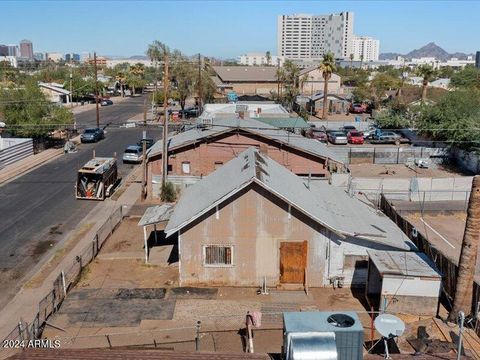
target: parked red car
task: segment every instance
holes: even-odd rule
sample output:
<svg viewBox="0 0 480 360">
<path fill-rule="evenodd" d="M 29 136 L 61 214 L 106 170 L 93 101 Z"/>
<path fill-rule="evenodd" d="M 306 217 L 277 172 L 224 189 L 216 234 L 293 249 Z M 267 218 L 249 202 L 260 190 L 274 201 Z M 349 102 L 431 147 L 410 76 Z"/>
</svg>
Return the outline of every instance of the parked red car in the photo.
<svg viewBox="0 0 480 360">
<path fill-rule="evenodd" d="M 362 114 L 362 113 L 366 112 L 367 108 L 365 104 L 359 103 L 352 103 L 350 107 L 350 113 L 358 114 Z"/>
<path fill-rule="evenodd" d="M 326 132 L 320 129 L 319 129 L 312 128 L 305 131 L 304 134 L 305 137 L 315 139 L 321 142 L 327 142 L 327 136 Z"/>
<path fill-rule="evenodd" d="M 364 144 L 364 140 L 363 133 L 358 131 L 350 131 L 347 135 L 347 137 L 348 143 L 353 144 Z"/>
</svg>

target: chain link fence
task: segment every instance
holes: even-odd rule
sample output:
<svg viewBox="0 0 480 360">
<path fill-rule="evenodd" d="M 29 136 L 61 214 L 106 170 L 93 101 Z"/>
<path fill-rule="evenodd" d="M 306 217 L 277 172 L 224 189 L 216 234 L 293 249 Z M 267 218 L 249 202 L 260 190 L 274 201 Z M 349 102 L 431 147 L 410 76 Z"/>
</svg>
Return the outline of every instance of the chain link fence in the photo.
<svg viewBox="0 0 480 360">
<path fill-rule="evenodd" d="M 42 331 L 48 318 L 58 310 L 70 288 L 72 288 L 81 277 L 82 272 L 87 265 L 95 258 L 104 243 L 116 229 L 125 216 L 124 211 L 122 207 L 118 207 L 109 217 L 96 233 L 92 240 L 75 258 L 72 264 L 67 268 L 61 272 L 53 282 L 51 291 L 38 303 L 38 311 L 31 322 L 27 322 L 22 319 L 20 319 L 18 324 L 3 341 L 15 341 L 19 342 L 37 339 L 41 336 Z"/>
</svg>

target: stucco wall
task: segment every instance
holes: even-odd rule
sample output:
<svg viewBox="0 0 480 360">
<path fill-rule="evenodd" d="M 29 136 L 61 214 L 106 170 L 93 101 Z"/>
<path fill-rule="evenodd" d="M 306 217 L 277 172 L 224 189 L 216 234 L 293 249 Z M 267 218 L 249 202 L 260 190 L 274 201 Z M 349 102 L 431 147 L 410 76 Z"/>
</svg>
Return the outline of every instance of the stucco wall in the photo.
<svg viewBox="0 0 480 360">
<path fill-rule="evenodd" d="M 280 242 L 308 241 L 308 283 L 312 288 L 330 285 L 329 278 L 335 276 L 346 276 L 345 284 L 351 284 L 353 271 L 344 271 L 344 254 L 350 254 L 366 256 L 367 247 L 385 250 L 383 246 L 357 240 L 353 243 L 347 242 L 314 222 L 301 213 L 292 208 L 289 215 L 288 205 L 273 196 L 258 186 L 253 185 L 219 207 L 218 212 L 214 209 L 183 230 L 179 238 L 180 256 L 180 281 L 182 285 L 204 285 L 260 286 L 265 275 L 269 286 L 279 285 L 280 267 Z M 203 245 L 232 245 L 234 249 L 234 265 L 230 267 L 213 268 L 203 266 Z M 328 266 L 328 253 L 330 249 L 330 266 Z"/>
</svg>

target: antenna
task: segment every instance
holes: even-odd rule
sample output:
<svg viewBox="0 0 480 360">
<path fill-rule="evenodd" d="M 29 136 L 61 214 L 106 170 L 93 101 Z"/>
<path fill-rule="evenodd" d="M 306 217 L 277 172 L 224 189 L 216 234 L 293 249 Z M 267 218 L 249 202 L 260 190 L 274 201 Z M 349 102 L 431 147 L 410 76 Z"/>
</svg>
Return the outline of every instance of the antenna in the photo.
<svg viewBox="0 0 480 360">
<path fill-rule="evenodd" d="M 392 339 L 396 337 L 400 336 L 404 333 L 405 329 L 405 325 L 403 321 L 397 317 L 393 315 L 389 314 L 381 314 L 375 319 L 374 324 L 376 329 L 382 336 L 384 341 L 385 351 L 385 359 L 391 359 L 388 350 L 388 339 Z"/>
</svg>

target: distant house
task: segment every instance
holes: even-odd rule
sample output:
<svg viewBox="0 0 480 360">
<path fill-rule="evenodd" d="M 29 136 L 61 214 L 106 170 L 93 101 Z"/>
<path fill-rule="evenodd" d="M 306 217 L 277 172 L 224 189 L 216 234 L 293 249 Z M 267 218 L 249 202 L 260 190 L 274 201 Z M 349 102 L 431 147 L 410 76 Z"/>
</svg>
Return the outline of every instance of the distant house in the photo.
<svg viewBox="0 0 480 360">
<path fill-rule="evenodd" d="M 178 236 L 180 285 L 197 285 L 260 286 L 265 278 L 269 287 L 292 283 L 301 286 L 323 287 L 333 283 L 364 284 L 367 276 L 367 250 L 410 250 L 416 248 L 404 233 L 387 217 L 338 188 L 322 181 L 310 183 L 294 174 L 258 149 L 248 148 L 223 166 L 187 189 L 174 208 L 165 230 L 166 236 Z"/>
<path fill-rule="evenodd" d="M 278 67 L 266 66 L 214 66 L 212 68 L 215 73 L 214 82 L 220 92 L 234 91 L 239 95 L 269 95 L 272 91 L 277 92 L 278 88 L 278 82 L 276 74 Z"/>
<path fill-rule="evenodd" d="M 71 99 L 70 91 L 63 89 L 63 85 L 54 83 L 47 83 L 39 82 L 38 85 L 49 101 L 55 103 L 70 103 Z"/>
<path fill-rule="evenodd" d="M 445 90 L 449 90 L 450 83 L 450 79 L 448 78 L 441 78 L 439 79 L 438 79 L 429 83 L 429 87 L 440 88 Z"/>
<path fill-rule="evenodd" d="M 313 66 L 300 71 L 299 80 L 300 88 L 300 92 L 305 95 L 312 95 L 321 92 L 323 93 L 324 89 L 325 81 L 323 77 L 323 72 L 317 68 L 319 66 Z M 331 74 L 331 77 L 328 81 L 328 94 L 342 94 L 341 77 L 336 74 Z"/>
<path fill-rule="evenodd" d="M 259 149 L 297 175 L 317 177 L 327 177 L 333 172 L 348 172 L 346 165 L 333 154 L 326 145 L 316 140 L 307 138 L 278 128 L 256 119 L 223 118 L 217 119 L 210 125 L 204 125 L 187 130 L 168 138 L 168 177 L 179 183 L 186 181 L 193 181 L 192 177 L 200 178 L 209 174 L 229 161 L 248 148 L 253 146 Z M 154 197 L 159 197 L 162 172 L 163 141 L 161 139 L 151 147 L 147 154 L 149 193 Z"/>
</svg>

